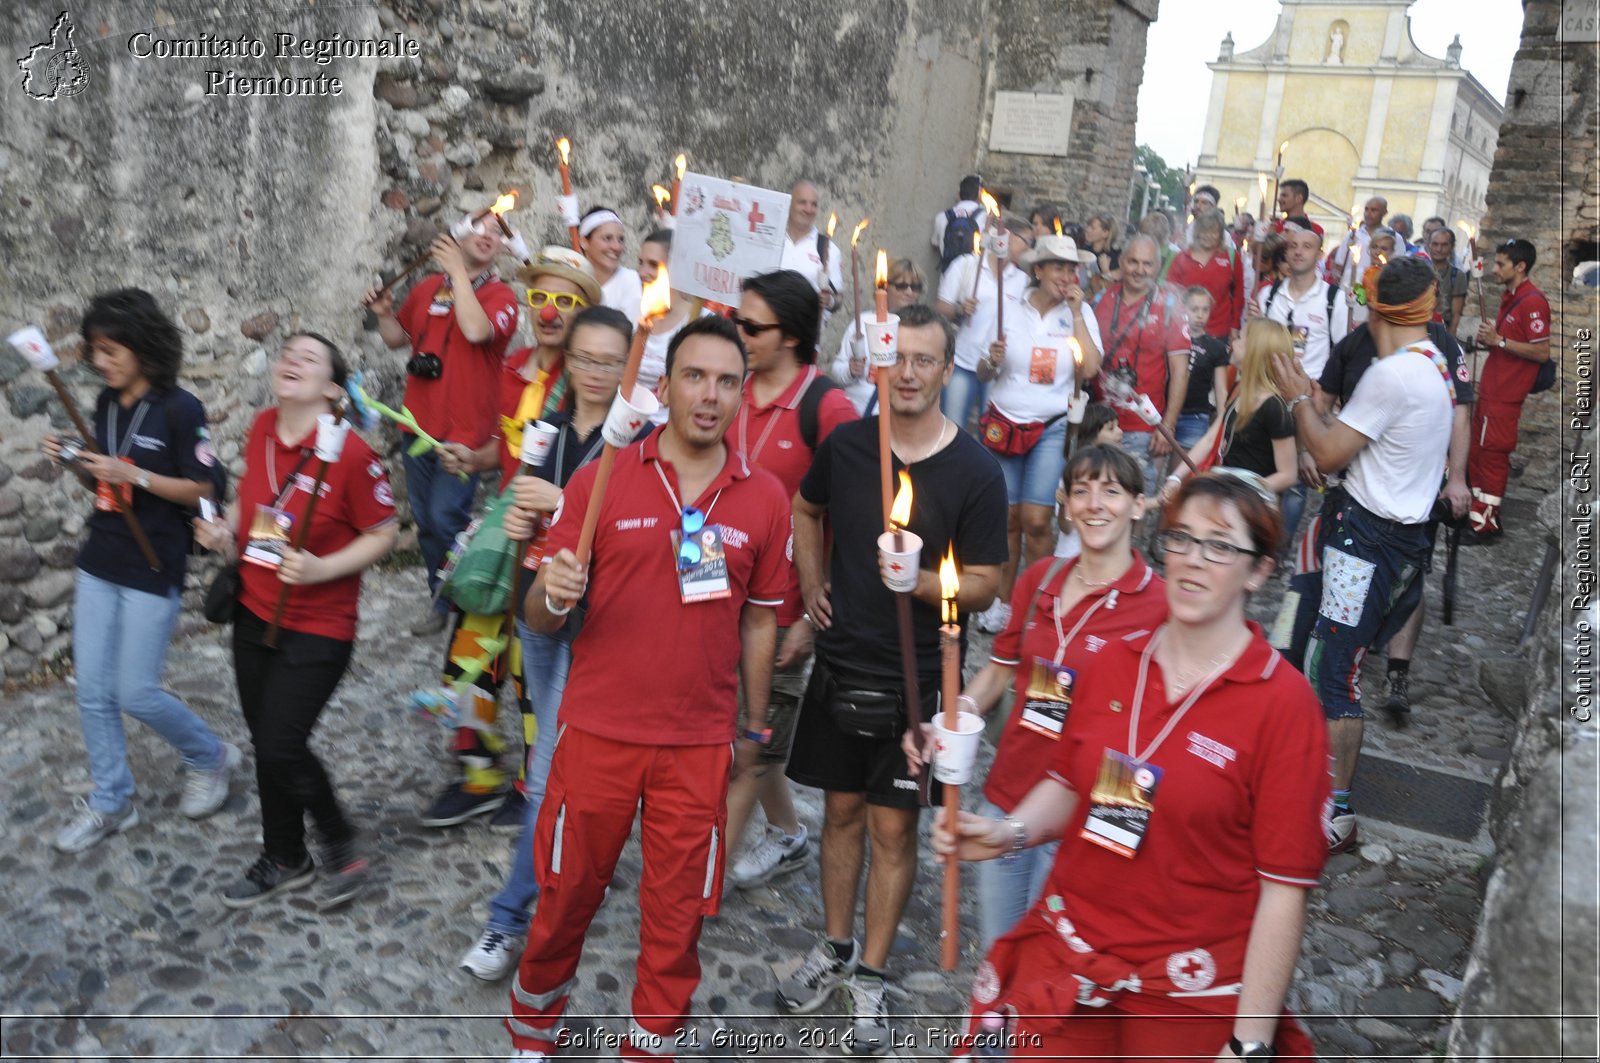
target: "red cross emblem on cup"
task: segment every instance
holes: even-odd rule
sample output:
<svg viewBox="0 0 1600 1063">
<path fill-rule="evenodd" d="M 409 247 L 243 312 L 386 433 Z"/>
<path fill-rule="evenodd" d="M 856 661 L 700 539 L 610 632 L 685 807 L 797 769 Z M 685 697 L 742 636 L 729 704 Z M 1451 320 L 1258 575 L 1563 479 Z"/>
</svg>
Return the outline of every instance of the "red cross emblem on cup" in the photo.
<svg viewBox="0 0 1600 1063">
<path fill-rule="evenodd" d="M 890 330 L 885 330 L 877 336 L 880 345 L 886 350 L 892 345 L 895 337 L 894 332 Z"/>
</svg>

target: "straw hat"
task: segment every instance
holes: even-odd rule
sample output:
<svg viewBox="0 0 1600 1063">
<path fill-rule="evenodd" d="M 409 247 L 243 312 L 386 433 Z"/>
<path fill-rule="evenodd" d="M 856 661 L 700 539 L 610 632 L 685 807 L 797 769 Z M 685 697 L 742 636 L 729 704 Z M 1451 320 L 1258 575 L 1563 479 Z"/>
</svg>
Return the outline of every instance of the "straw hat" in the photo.
<svg viewBox="0 0 1600 1063">
<path fill-rule="evenodd" d="M 517 272 L 517 277 L 523 284 L 532 287 L 536 278 L 542 276 L 555 276 L 569 281 L 578 286 L 591 307 L 602 303 L 602 290 L 589 261 L 576 251 L 559 245 L 547 245 L 538 252 L 530 263 L 522 265 Z"/>
<path fill-rule="evenodd" d="M 1074 240 L 1070 237 L 1059 235 L 1046 235 L 1038 238 L 1033 248 L 1022 255 L 1018 262 L 1021 267 L 1028 269 L 1043 262 L 1057 261 L 1078 264 L 1087 264 L 1095 261 L 1095 255 L 1091 252 L 1079 250 Z"/>
</svg>

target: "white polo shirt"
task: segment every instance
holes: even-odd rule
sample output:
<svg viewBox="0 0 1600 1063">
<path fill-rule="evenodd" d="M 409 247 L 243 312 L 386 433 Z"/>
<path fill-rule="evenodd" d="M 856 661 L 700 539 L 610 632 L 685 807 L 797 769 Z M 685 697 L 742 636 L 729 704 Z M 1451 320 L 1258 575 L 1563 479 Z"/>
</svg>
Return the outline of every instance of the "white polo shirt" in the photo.
<svg viewBox="0 0 1600 1063">
<path fill-rule="evenodd" d="M 814 225 L 799 241 L 792 240 L 785 228 L 783 253 L 780 262 L 780 268 L 794 270 L 807 278 L 820 293 L 822 288 L 821 275 L 822 262 L 818 254 L 818 243 L 819 231 Z M 841 266 L 842 257 L 838 245 L 828 240 L 827 280 L 835 292 L 842 291 Z"/>
<path fill-rule="evenodd" d="M 976 306 L 972 316 L 958 328 L 955 343 L 955 366 L 974 372 L 979 361 L 987 357 L 990 345 L 996 337 L 995 325 L 998 288 L 994 277 L 993 257 L 983 256 L 980 268 L 978 257 L 969 253 L 954 259 L 939 283 L 938 299 L 959 309 L 963 301 L 972 296 L 976 271 L 977 287 Z M 1008 262 L 1003 275 L 1009 315 L 1012 303 L 1020 300 L 1028 284 L 1028 275 L 1014 264 Z"/>
<path fill-rule="evenodd" d="M 1041 315 L 1025 296 L 1006 303 L 1004 319 L 1007 352 L 1001 371 L 991 388 L 989 401 L 1014 422 L 1025 423 L 1045 420 L 1067 411 L 1073 389 L 1075 365 L 1067 340 L 1077 334 L 1068 304 L 1063 301 Z M 1093 312 L 1086 299 L 1078 312 L 1097 351 L 1104 352 L 1099 327 Z"/>
</svg>

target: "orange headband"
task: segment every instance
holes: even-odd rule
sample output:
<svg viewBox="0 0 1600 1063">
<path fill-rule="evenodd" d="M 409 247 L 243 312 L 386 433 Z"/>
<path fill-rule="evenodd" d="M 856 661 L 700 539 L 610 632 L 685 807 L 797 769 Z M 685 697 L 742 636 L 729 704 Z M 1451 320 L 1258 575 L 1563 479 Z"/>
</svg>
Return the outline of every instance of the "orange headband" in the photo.
<svg viewBox="0 0 1600 1063">
<path fill-rule="evenodd" d="M 1420 295 L 1412 301 L 1402 304 L 1386 304 L 1376 298 L 1377 287 L 1375 282 L 1367 289 L 1369 293 L 1368 305 L 1372 311 L 1392 323 L 1400 325 L 1424 325 L 1432 319 L 1436 308 L 1436 280 Z"/>
</svg>

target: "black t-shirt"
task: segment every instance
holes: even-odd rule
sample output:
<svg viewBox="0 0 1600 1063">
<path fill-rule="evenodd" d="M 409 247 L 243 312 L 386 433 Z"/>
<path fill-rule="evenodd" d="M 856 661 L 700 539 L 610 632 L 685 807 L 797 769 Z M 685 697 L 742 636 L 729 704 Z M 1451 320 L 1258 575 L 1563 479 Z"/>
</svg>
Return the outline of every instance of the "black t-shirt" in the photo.
<svg viewBox="0 0 1600 1063">
<path fill-rule="evenodd" d="M 1326 394 L 1337 397 L 1342 405 L 1348 404 L 1361 377 L 1379 355 L 1367 324 L 1362 324 L 1333 347 L 1319 383 Z M 1474 387 L 1459 344 L 1442 324 L 1431 322 L 1427 323 L 1428 338 L 1444 355 L 1453 379 L 1458 404 L 1469 404 L 1473 401 Z"/>
<path fill-rule="evenodd" d="M 1237 427 L 1237 406 L 1229 408 L 1225 414 L 1223 430 L 1228 441 L 1222 454 L 1220 464 L 1231 467 L 1246 469 L 1263 477 L 1269 476 L 1277 472 L 1273 444 L 1274 440 L 1295 437 L 1295 426 L 1285 403 L 1278 395 L 1270 395 L 1241 428 Z"/>
<path fill-rule="evenodd" d="M 827 507 L 833 542 L 830 559 L 832 627 L 817 634 L 816 649 L 836 675 L 845 680 L 900 679 L 901 673 L 895 595 L 884 586 L 878 568 L 877 537 L 883 532 L 876 416 L 841 424 L 820 445 L 798 492 L 810 503 Z M 952 543 L 958 567 L 1003 564 L 1007 559 L 1007 501 L 1003 474 L 994 456 L 966 432 L 957 431 L 953 442 L 935 454 L 908 467 L 914 496 L 909 529 L 924 541 L 920 567 L 934 571 Z M 913 599 L 912 618 L 920 676 L 936 675 L 940 669 L 939 608 Z M 961 616 L 963 654 L 967 617 Z M 907 467 L 894 458 L 894 472 Z"/>
<path fill-rule="evenodd" d="M 176 386 L 165 392 L 149 391 L 129 409 L 118 404 L 114 389 L 104 388 L 97 398 L 94 419 L 96 446 L 108 455 L 130 458 L 134 464 L 154 475 L 212 483 L 212 468 L 217 460 L 211 448 L 204 407 L 194 395 Z M 160 572 L 151 571 L 122 513 L 95 509 L 87 521 L 89 533 L 77 559 L 77 567 L 93 576 L 123 586 L 163 596 L 182 585 L 187 557 L 192 541 L 192 510 L 131 486 L 133 511 L 163 568 Z"/>
<path fill-rule="evenodd" d="M 1214 370 L 1229 365 L 1230 357 L 1226 343 L 1218 338 L 1201 333 L 1191 336 L 1188 388 L 1182 410 L 1183 414 L 1212 414 L 1215 408 L 1212 398 L 1212 386 L 1214 382 Z"/>
</svg>

